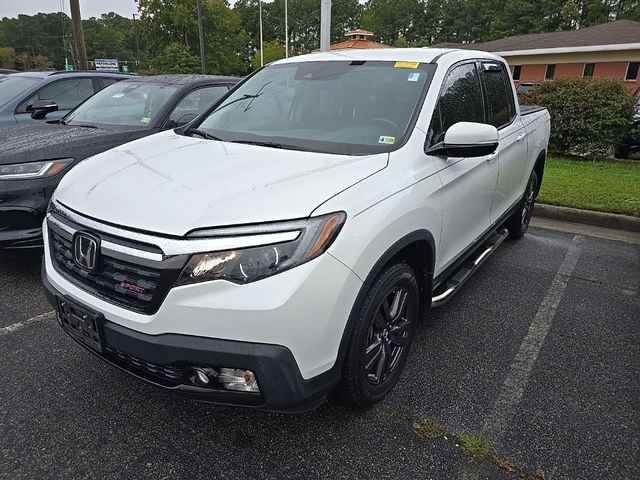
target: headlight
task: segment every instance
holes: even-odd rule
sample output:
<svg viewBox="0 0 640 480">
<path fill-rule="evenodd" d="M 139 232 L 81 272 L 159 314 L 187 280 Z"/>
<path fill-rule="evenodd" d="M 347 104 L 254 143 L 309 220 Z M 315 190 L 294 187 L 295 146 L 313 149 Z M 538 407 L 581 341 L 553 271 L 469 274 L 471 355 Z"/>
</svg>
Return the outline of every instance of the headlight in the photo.
<svg viewBox="0 0 640 480">
<path fill-rule="evenodd" d="M 248 283 L 268 277 L 300 265 L 317 257 L 327 250 L 339 232 L 346 218 L 344 211 L 316 217 L 305 221 L 287 222 L 276 224 L 242 228 L 235 231 L 231 229 L 223 229 L 229 237 L 241 235 L 249 228 L 252 235 L 296 230 L 300 233 L 294 240 L 287 242 L 248 248 L 206 253 L 193 256 L 183 270 L 176 282 L 177 286 L 221 279 L 240 284 Z M 198 236 L 203 236 L 207 232 L 201 232 Z"/>
<path fill-rule="evenodd" d="M 71 158 L 60 159 L 16 164 L 0 165 L 0 180 L 11 179 L 23 179 L 45 177 L 50 177 L 60 172 L 75 160 Z"/>
</svg>

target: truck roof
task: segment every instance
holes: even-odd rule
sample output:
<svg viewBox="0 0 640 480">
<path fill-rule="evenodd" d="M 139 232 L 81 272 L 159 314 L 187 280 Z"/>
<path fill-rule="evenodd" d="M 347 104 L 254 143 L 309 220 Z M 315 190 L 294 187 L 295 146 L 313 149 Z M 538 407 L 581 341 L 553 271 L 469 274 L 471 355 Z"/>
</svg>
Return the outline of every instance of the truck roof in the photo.
<svg viewBox="0 0 640 480">
<path fill-rule="evenodd" d="M 466 58 L 477 58 L 498 59 L 499 57 L 487 52 L 457 49 L 437 48 L 424 47 L 422 48 L 395 48 L 373 49 L 350 49 L 334 50 L 326 52 L 318 52 L 300 56 L 292 57 L 274 62 L 275 64 L 296 63 L 300 62 L 321 61 L 352 60 L 359 61 L 402 61 L 431 63 L 446 55 L 447 61 L 454 62 Z"/>
</svg>

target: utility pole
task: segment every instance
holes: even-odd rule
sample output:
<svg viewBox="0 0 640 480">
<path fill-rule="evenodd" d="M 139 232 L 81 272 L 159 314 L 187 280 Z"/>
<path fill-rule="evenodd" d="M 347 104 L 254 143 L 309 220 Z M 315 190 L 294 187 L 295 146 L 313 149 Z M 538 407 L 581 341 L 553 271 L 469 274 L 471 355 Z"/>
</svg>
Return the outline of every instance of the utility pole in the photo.
<svg viewBox="0 0 640 480">
<path fill-rule="evenodd" d="M 139 37 L 138 32 L 138 28 L 136 24 L 136 18 L 137 14 L 133 13 L 135 14 L 132 14 L 134 27 L 136 46 L 137 60 L 136 64 L 139 65 L 140 61 Z"/>
<path fill-rule="evenodd" d="M 288 53 L 289 48 L 288 33 L 288 4 L 287 0 L 285 0 L 284 7 L 285 5 L 285 58 L 288 58 L 289 54 Z"/>
<path fill-rule="evenodd" d="M 202 18 L 201 5 L 201 0 L 197 0 L 197 13 L 199 36 L 200 50 L 201 64 L 202 74 L 206 74 L 206 70 L 204 50 L 204 39 Z"/>
<path fill-rule="evenodd" d="M 321 0 L 321 12 L 320 39 L 320 51 L 328 51 L 330 47 L 331 17 L 331 0 Z"/>
<path fill-rule="evenodd" d="M 70 0 L 70 7 L 76 52 L 78 63 L 79 70 L 87 70 L 88 66 L 83 31 L 81 22 L 81 18 L 79 0 Z"/>
</svg>

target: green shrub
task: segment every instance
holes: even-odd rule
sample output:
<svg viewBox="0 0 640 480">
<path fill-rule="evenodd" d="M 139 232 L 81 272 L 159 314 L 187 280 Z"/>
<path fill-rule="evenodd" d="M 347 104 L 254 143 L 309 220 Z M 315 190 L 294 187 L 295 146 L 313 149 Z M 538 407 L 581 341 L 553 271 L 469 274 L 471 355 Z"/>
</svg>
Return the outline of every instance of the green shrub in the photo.
<svg viewBox="0 0 640 480">
<path fill-rule="evenodd" d="M 621 81 L 597 78 L 571 78 L 547 81 L 523 96 L 521 103 L 547 106 L 551 116 L 551 126 L 550 149 L 560 153 L 572 155 L 605 157 L 613 155 L 613 150 L 627 130 L 633 115 L 633 100 Z"/>
</svg>

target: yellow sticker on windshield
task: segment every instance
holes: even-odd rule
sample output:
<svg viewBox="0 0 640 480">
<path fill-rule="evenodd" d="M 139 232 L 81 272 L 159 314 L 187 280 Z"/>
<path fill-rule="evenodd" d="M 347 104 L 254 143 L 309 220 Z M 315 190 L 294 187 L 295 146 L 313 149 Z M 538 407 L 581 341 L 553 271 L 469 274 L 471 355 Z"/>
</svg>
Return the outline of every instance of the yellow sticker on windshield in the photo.
<svg viewBox="0 0 640 480">
<path fill-rule="evenodd" d="M 378 143 L 390 145 L 395 143 L 396 137 L 392 136 L 380 136 L 379 139 Z"/>
<path fill-rule="evenodd" d="M 414 69 L 418 68 L 419 64 L 419 62 L 418 62 L 397 61 L 394 65 L 395 68 L 409 68 Z"/>
</svg>

